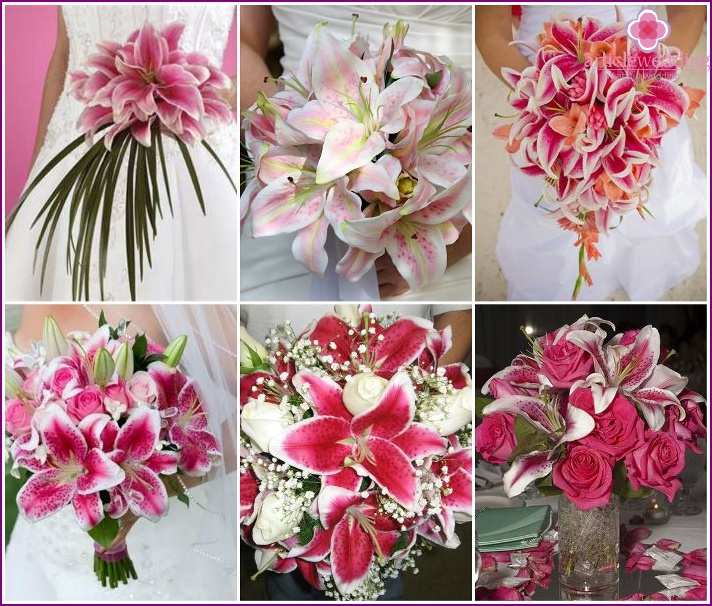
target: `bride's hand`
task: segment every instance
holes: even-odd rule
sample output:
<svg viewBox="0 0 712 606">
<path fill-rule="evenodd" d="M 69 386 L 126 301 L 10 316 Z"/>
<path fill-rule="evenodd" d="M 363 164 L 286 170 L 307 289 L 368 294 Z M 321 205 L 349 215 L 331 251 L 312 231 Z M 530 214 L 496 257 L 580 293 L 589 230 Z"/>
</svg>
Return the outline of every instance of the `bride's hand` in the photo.
<svg viewBox="0 0 712 606">
<path fill-rule="evenodd" d="M 389 255 L 385 254 L 378 258 L 375 263 L 379 288 L 379 293 L 381 298 L 386 298 L 400 295 L 408 291 L 409 287 L 406 281 L 400 274 L 393 263 Z M 468 223 L 462 230 L 457 241 L 447 247 L 447 267 L 452 266 L 472 252 L 472 225 Z"/>
</svg>

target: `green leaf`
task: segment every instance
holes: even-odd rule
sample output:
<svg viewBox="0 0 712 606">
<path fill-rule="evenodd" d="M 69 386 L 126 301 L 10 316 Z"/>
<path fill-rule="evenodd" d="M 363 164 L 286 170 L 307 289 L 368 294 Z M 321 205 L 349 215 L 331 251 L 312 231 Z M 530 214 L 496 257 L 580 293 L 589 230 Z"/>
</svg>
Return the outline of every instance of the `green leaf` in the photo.
<svg viewBox="0 0 712 606">
<path fill-rule="evenodd" d="M 404 532 L 399 534 L 398 538 L 394 544 L 390 556 L 402 550 L 407 548 L 410 542 L 409 540 L 408 533 Z"/>
<path fill-rule="evenodd" d="M 159 126 L 156 132 L 156 138 L 161 166 L 164 182 L 169 203 L 169 209 L 172 217 L 174 214 L 169 182 L 167 171 L 161 131 Z"/>
<path fill-rule="evenodd" d="M 88 531 L 89 536 L 103 547 L 108 548 L 116 537 L 120 529 L 118 520 L 117 520 L 106 515 L 100 522 Z"/>
<path fill-rule="evenodd" d="M 613 492 L 623 498 L 637 498 L 650 496 L 654 492 L 651 488 L 643 487 L 637 490 L 633 489 L 628 478 L 627 468 L 626 467 L 624 461 L 617 461 L 613 469 Z"/>
<path fill-rule="evenodd" d="M 202 192 L 198 177 L 189 151 L 187 147 L 183 141 L 176 137 L 175 140 L 183 157 L 185 163 L 195 191 L 201 210 L 204 215 L 206 214 L 205 206 Z"/>
<path fill-rule="evenodd" d="M 5 546 L 8 546 L 12 531 L 17 520 L 19 513 L 18 506 L 16 500 L 17 494 L 30 477 L 31 475 L 29 471 L 23 468 L 18 469 L 20 478 L 14 477 L 11 473 L 13 462 L 9 456 L 5 462 L 5 472 L 4 485 L 5 489 L 4 506 L 5 532 Z"/>
<path fill-rule="evenodd" d="M 317 528 L 321 528 L 321 525 L 318 519 L 313 518 L 306 514 L 303 517 L 299 527 L 298 539 L 299 545 L 306 545 L 311 541 Z"/>
<path fill-rule="evenodd" d="M 227 178 L 231 185 L 234 191 L 237 193 L 237 188 L 230 175 L 223 163 L 217 154 L 211 146 L 204 139 L 201 143 L 215 160 Z"/>
<path fill-rule="evenodd" d="M 425 78 L 429 87 L 432 89 L 438 86 L 442 79 L 443 75 L 442 69 L 434 73 L 426 74 Z"/>
<path fill-rule="evenodd" d="M 491 397 L 479 396 L 475 397 L 475 413 L 477 418 L 482 419 L 483 417 L 483 409 L 490 403 L 495 399 Z"/>
<path fill-rule="evenodd" d="M 100 328 L 103 326 L 108 324 L 103 309 L 100 312 L 99 318 L 99 322 L 98 324 Z"/>
<path fill-rule="evenodd" d="M 133 350 L 134 358 L 138 360 L 143 360 L 146 355 L 148 342 L 145 334 L 138 334 L 135 339 L 133 346 Z"/>
<path fill-rule="evenodd" d="M 132 138 L 130 144 L 126 190 L 125 227 L 125 234 L 127 257 L 127 265 L 130 293 L 133 302 L 136 298 L 136 275 L 135 252 L 135 243 L 136 239 L 134 210 L 135 166 L 138 142 Z"/>
<path fill-rule="evenodd" d="M 542 451 L 549 450 L 552 445 L 547 435 L 540 432 L 520 416 L 517 416 L 514 424 L 514 430 L 517 442 L 516 446 L 509 459 L 510 462 L 522 455 L 535 451 Z"/>
<path fill-rule="evenodd" d="M 164 477 L 169 486 L 175 494 L 175 495 L 179 502 L 183 503 L 186 507 L 190 507 L 190 498 L 185 492 L 182 485 L 177 479 L 175 475 L 169 475 Z"/>
</svg>

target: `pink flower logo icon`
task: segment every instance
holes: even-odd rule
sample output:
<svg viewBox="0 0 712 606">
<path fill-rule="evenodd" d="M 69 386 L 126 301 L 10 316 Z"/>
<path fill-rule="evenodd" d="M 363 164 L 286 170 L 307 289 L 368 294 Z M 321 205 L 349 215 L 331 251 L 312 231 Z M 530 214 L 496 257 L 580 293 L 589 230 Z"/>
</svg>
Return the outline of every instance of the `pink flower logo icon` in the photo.
<svg viewBox="0 0 712 606">
<path fill-rule="evenodd" d="M 636 41 L 640 49 L 645 52 L 650 52 L 655 50 L 660 41 L 668 37 L 670 30 L 668 23 L 664 20 L 660 20 L 655 12 L 648 9 L 644 9 L 639 14 L 637 19 L 628 23 L 627 30 L 628 37 Z"/>
</svg>

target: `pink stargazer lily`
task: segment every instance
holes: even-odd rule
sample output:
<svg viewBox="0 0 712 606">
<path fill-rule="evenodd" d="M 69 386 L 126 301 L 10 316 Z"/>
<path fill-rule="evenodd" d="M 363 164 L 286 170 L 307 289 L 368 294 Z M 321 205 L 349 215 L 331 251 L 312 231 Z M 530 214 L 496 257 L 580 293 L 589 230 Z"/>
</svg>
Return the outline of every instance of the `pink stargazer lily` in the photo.
<svg viewBox="0 0 712 606">
<path fill-rule="evenodd" d="M 124 45 L 113 42 L 99 43 L 98 52 L 89 56 L 86 66 L 91 72 L 79 71 L 70 73 L 72 93 L 87 106 L 78 120 L 78 129 L 91 136 L 101 127 L 111 123 L 104 140 L 109 150 L 116 135 L 127 129 L 144 146 L 151 145 L 151 128 L 155 121 L 187 143 L 194 143 L 204 138 L 208 129 L 214 124 L 231 120 L 228 104 L 220 91 L 229 88 L 230 82 L 226 75 L 214 67 L 204 55 L 179 49 L 179 40 L 184 29 L 184 24 L 172 23 L 159 32 L 148 22 L 132 34 Z"/>
<path fill-rule="evenodd" d="M 550 448 L 517 457 L 503 477 L 503 484 L 508 496 L 515 496 L 521 493 L 531 481 L 545 476 L 551 472 L 555 461 L 554 452 L 561 444 L 578 440 L 589 434 L 595 428 L 595 421 L 588 413 L 562 400 L 545 395 L 538 397 L 519 395 L 506 395 L 487 405 L 483 410 L 483 414 L 503 412 L 521 416 L 533 427 L 547 436 L 550 442 Z"/>
<path fill-rule="evenodd" d="M 99 523 L 104 517 L 104 510 L 99 491 L 110 489 L 124 480 L 126 473 L 99 448 L 90 448 L 85 437 L 59 405 L 50 405 L 38 420 L 38 432 L 47 456 L 45 462 L 28 457 L 21 460 L 20 464 L 34 473 L 18 493 L 17 502 L 21 512 L 31 521 L 41 520 L 56 513 L 71 502 L 78 523 L 82 529 L 87 530 Z"/>
<path fill-rule="evenodd" d="M 341 364 L 348 361 L 356 361 L 367 366 L 377 374 L 388 378 L 400 368 L 413 362 L 424 351 L 432 325 L 422 318 L 414 317 L 400 317 L 392 324 L 385 328 L 371 324 L 369 316 L 365 316 L 363 322 L 354 328 L 337 315 L 329 314 L 319 319 L 315 326 L 304 337 L 316 342 L 323 348 L 321 357 L 324 361 L 328 356 L 334 362 Z M 368 331 L 373 326 L 374 332 Z"/>
<path fill-rule="evenodd" d="M 663 426 L 665 419 L 665 407 L 671 405 L 676 406 L 680 412 L 680 419 L 684 418 L 684 410 L 677 396 L 685 387 L 687 379 L 658 363 L 660 352 L 660 338 L 657 329 L 649 325 L 638 332 L 633 342 L 623 343 L 623 335 L 617 335 L 604 346 L 600 335 L 584 330 L 571 331 L 566 338 L 593 356 L 595 372 L 584 381 L 578 381 L 572 386 L 572 390 L 580 386 L 591 388 L 594 399 L 594 409 L 596 413 L 605 411 L 619 391 L 637 405 L 650 428 L 657 431 Z"/>
<path fill-rule="evenodd" d="M 193 381 L 189 380 L 182 374 L 160 362 L 150 364 L 148 372 L 159 387 L 158 409 L 163 420 L 163 435 L 179 448 L 179 467 L 186 475 L 199 476 L 207 474 L 213 465 L 221 460 L 221 450 L 216 438 L 208 429 L 207 419 Z"/>
<path fill-rule="evenodd" d="M 166 514 L 168 507 L 168 494 L 159 474 L 174 474 L 177 470 L 178 455 L 174 452 L 158 450 L 160 426 L 160 416 L 157 410 L 142 406 L 138 406 L 117 433 L 113 451 L 108 455 L 125 473 L 125 479 L 110 491 L 111 502 L 107 507 L 107 512 L 111 517 L 118 518 L 125 514 L 129 509 L 135 514 L 155 520 Z"/>
<path fill-rule="evenodd" d="M 330 549 L 330 559 L 333 578 L 340 592 L 344 595 L 351 593 L 365 580 L 375 555 L 390 557 L 400 532 L 389 519 L 378 514 L 378 504 L 373 491 L 365 494 L 331 486 L 323 489 L 318 498 L 318 507 L 322 526 L 331 532 Z"/>
<path fill-rule="evenodd" d="M 411 460 L 444 451 L 444 442 L 435 430 L 413 421 L 415 410 L 415 391 L 407 374 L 401 372 L 394 374 L 375 405 L 352 417 L 342 402 L 342 388 L 336 382 L 307 370 L 298 372 L 294 379 L 295 386 L 314 407 L 318 415 L 289 428 L 284 435 L 275 437 L 270 443 L 270 452 L 275 456 L 298 468 L 322 475 L 333 475 L 351 466 L 359 473 L 370 477 L 401 505 L 411 510 L 415 509 L 417 501 L 417 479 Z"/>
</svg>

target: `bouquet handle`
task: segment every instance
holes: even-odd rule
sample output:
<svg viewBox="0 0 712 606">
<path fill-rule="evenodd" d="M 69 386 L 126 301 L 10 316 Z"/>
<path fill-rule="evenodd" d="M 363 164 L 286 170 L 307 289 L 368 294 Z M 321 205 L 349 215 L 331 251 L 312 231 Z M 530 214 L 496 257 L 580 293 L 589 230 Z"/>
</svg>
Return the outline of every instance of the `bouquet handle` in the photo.
<svg viewBox="0 0 712 606">
<path fill-rule="evenodd" d="M 355 283 L 336 273 L 336 265 L 339 259 L 347 253 L 348 245 L 337 238 L 330 229 L 326 240 L 325 247 L 329 261 L 326 269 L 322 277 L 314 275 L 311 281 L 310 300 L 315 301 L 380 301 L 376 271 L 374 266 Z"/>
</svg>

